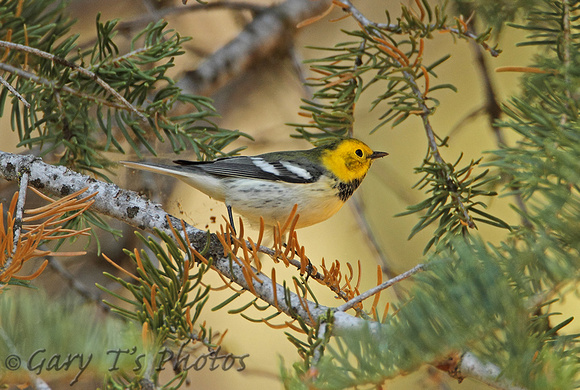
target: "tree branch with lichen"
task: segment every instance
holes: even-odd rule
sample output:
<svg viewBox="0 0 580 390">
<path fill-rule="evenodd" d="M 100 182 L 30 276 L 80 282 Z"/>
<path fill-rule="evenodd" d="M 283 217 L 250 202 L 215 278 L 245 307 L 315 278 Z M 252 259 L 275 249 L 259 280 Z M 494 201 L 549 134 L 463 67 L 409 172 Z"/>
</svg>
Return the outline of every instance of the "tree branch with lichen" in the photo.
<svg viewBox="0 0 580 390">
<path fill-rule="evenodd" d="M 176 227 L 182 226 L 181 221 L 165 212 L 160 205 L 153 204 L 132 191 L 123 190 L 113 184 L 102 182 L 72 171 L 64 167 L 46 164 L 37 158 L 0 152 L 0 177 L 9 180 L 16 180 L 23 169 L 30 170 L 29 184 L 48 194 L 62 197 L 87 187 L 85 196 L 92 195 L 93 203 L 91 209 L 140 229 L 153 233 L 157 229 L 173 237 L 169 222 Z M 291 316 L 300 316 L 308 320 L 307 311 L 300 305 L 301 299 L 292 292 L 289 306 L 284 299 L 286 290 L 281 286 L 276 286 L 278 301 L 274 303 L 273 284 L 269 277 L 259 273 L 262 283 L 252 279 L 252 287 L 248 284 L 241 267 L 223 257 L 223 249 L 215 235 L 211 235 L 188 224 L 184 224 L 185 233 L 195 248 L 201 252 L 209 241 L 209 250 L 207 256 L 214 259 L 213 265 L 221 273 L 247 290 L 256 290 L 257 296 Z M 335 322 L 337 331 L 363 326 L 364 321 L 345 314 L 338 313 Z M 316 321 L 325 315 L 330 308 L 317 305 L 313 302 L 308 302 L 307 306 L 311 316 Z"/>
</svg>

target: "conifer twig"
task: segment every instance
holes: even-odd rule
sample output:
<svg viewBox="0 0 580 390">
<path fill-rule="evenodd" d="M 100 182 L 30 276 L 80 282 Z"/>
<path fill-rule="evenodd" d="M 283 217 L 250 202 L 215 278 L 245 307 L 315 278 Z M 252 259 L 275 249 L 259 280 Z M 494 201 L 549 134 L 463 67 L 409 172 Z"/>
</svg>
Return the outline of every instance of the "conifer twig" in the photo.
<svg viewBox="0 0 580 390">
<path fill-rule="evenodd" d="M 50 53 L 24 45 L 0 40 L 0 47 L 22 51 L 36 55 L 36 56 L 50 60 L 54 63 L 68 67 L 90 78 L 119 101 L 128 109 L 136 114 L 141 120 L 145 121 L 147 120 L 146 116 L 142 113 L 113 88 L 93 72 L 67 60 L 56 56 Z"/>
<path fill-rule="evenodd" d="M 350 13 L 353 18 L 366 27 L 376 28 L 374 29 L 384 30 L 395 33 L 401 33 L 402 31 L 400 27 L 396 24 L 380 23 L 374 22 L 370 20 L 353 5 L 350 0 L 334 0 L 334 3 L 340 7 L 346 12 Z M 468 30 L 463 31 L 456 28 L 446 27 L 445 30 L 472 40 L 477 41 L 479 36 Z M 486 42 L 480 41 L 479 44 L 493 56 L 497 57 L 501 52 L 490 47 Z"/>
<path fill-rule="evenodd" d="M 21 78 L 33 81 L 34 82 L 47 88 L 63 91 L 72 95 L 87 99 L 106 106 L 119 109 L 126 109 L 125 105 L 100 98 L 98 96 L 87 94 L 64 85 L 58 85 L 53 81 L 47 79 L 19 68 L 17 68 L 8 64 L 0 62 L 0 69 L 13 74 Z"/>
<path fill-rule="evenodd" d="M 16 254 L 21 233 L 22 229 L 22 221 L 24 209 L 24 205 L 26 200 L 26 191 L 28 186 L 29 178 L 29 174 L 27 170 L 23 170 L 19 178 L 20 186 L 15 212 L 14 219 L 13 242 L 13 246 L 11 254 L 6 260 L 5 264 L 0 268 L 0 275 L 5 271 L 11 267 L 13 260 L 15 254 Z"/>
<path fill-rule="evenodd" d="M 6 88 L 14 95 L 28 108 L 30 107 L 30 103 L 16 90 L 0 75 L 0 84 L 1 84 Z"/>
<path fill-rule="evenodd" d="M 425 270 L 426 264 L 420 264 L 403 273 L 384 282 L 377 286 L 370 289 L 359 295 L 342 305 L 336 308 L 337 311 L 345 311 L 353 307 L 360 302 L 361 302 L 379 292 L 386 289 L 403 280 L 408 278 L 413 275 L 417 273 Z"/>
</svg>

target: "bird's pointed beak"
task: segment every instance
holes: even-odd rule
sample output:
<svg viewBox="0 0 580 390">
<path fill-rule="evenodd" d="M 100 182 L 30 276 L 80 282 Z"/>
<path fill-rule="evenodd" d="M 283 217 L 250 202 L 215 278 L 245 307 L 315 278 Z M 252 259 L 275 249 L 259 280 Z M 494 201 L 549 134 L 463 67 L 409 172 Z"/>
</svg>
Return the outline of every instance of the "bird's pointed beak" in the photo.
<svg viewBox="0 0 580 390">
<path fill-rule="evenodd" d="M 379 158 L 381 158 L 386 156 L 390 153 L 384 152 L 375 151 L 368 157 L 372 160 Z"/>
</svg>

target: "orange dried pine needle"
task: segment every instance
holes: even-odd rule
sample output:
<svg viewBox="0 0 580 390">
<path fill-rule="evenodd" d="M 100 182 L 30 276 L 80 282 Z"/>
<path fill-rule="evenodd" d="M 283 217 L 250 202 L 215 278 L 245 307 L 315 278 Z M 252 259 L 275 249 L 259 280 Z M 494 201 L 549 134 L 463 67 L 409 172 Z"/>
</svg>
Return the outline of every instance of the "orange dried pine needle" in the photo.
<svg viewBox="0 0 580 390">
<path fill-rule="evenodd" d="M 49 255 L 58 256 L 82 255 L 84 252 L 59 253 L 37 249 L 38 245 L 44 240 L 59 239 L 86 234 L 89 229 L 84 229 L 80 231 L 61 228 L 63 223 L 85 211 L 92 203 L 91 196 L 80 200 L 73 197 L 83 194 L 84 189 L 59 200 L 54 200 L 32 189 L 33 192 L 40 194 L 42 199 L 47 200 L 49 204 L 37 209 L 23 211 L 31 215 L 21 219 L 24 223 L 21 228 L 22 233 L 15 244 L 14 232 L 16 207 L 19 193 L 15 193 L 6 212 L 6 224 L 4 221 L 4 217 L 0 218 L 0 283 L 8 283 L 10 279 L 31 280 L 37 277 L 45 268 L 49 261 L 45 261 L 33 274 L 25 276 L 16 276 L 15 273 L 22 269 L 24 263 L 30 259 Z M 37 224 L 31 224 L 25 223 L 33 220 L 38 220 L 43 218 L 47 220 Z M 65 213 L 77 211 L 73 215 L 64 217 Z M 3 207 L 0 204 L 0 213 L 4 216 Z"/>
<path fill-rule="evenodd" d="M 176 238 L 175 241 L 176 241 L 181 251 L 186 252 L 186 249 L 182 240 L 176 239 L 180 236 L 179 234 L 173 225 L 170 218 L 169 219 L 169 215 L 166 215 L 166 220 L 174 237 Z M 183 226 L 183 220 L 181 220 L 182 224 L 182 228 Z M 185 233 L 184 236 L 188 236 Z"/>
<path fill-rule="evenodd" d="M 338 0 L 333 0 L 332 3 L 337 6 L 344 10 L 347 10 L 349 7 L 343 3 L 342 3 Z"/>
<path fill-rule="evenodd" d="M 424 21 L 425 16 L 426 14 L 425 10 L 422 5 L 420 0 L 415 0 L 415 2 L 417 5 L 420 11 L 420 21 Z"/>
<path fill-rule="evenodd" d="M 410 61 L 406 54 L 401 51 L 398 47 L 394 45 L 390 42 L 388 40 L 377 37 L 373 37 L 374 40 L 383 44 L 377 46 L 383 51 L 392 53 L 392 56 L 404 66 L 408 66 L 410 63 Z"/>
<path fill-rule="evenodd" d="M 129 276 L 135 280 L 140 280 L 139 278 L 123 268 L 110 259 L 107 255 L 103 254 L 102 255 L 105 259 L 109 263 L 120 271 L 124 273 Z M 134 253 L 138 253 L 137 249 L 135 249 Z"/>
<path fill-rule="evenodd" d="M 224 338 L 228 331 L 228 329 L 225 329 L 225 330 L 221 335 L 219 339 L 216 344 L 218 346 L 222 344 Z"/>
<path fill-rule="evenodd" d="M 24 280 L 25 280 L 29 281 L 34 279 L 40 275 L 44 270 L 50 261 L 46 260 L 42 263 L 42 264 L 33 274 L 26 276 L 12 276 L 13 279 Z"/>
<path fill-rule="evenodd" d="M 251 246 L 252 256 L 256 265 L 257 272 L 261 272 L 262 268 L 262 264 L 260 258 L 259 259 L 258 246 L 254 244 L 250 237 L 248 237 L 248 240 Z"/>
<path fill-rule="evenodd" d="M 290 214 L 286 220 L 283 226 L 280 231 L 281 236 L 285 233 L 289 226 L 294 225 L 294 227 L 297 221 L 298 220 L 294 221 L 294 217 L 298 218 L 297 209 L 297 204 L 294 204 Z"/>
<path fill-rule="evenodd" d="M 371 309 L 373 313 L 377 313 L 377 305 L 378 305 L 382 290 L 379 290 L 375 295 L 374 293 L 374 298 L 372 306 L 371 305 L 372 309 Z M 381 284 L 383 280 L 383 275 L 382 270 L 380 265 L 377 265 L 377 286 Z M 375 317 L 375 321 L 379 319 Z"/>
<path fill-rule="evenodd" d="M 25 213 L 30 214 L 37 214 L 54 209 L 56 207 L 64 204 L 68 205 L 78 203 L 78 202 L 83 203 L 93 198 L 97 193 L 93 193 L 82 199 L 74 199 L 80 195 L 88 190 L 88 186 L 82 189 L 57 200 L 55 200 L 43 194 L 39 191 L 32 187 L 27 187 L 44 199 L 50 202 L 50 203 L 44 206 L 34 209 L 26 210 Z"/>
<path fill-rule="evenodd" d="M 334 81 L 327 84 L 325 84 L 325 88 L 332 87 L 336 85 L 338 85 L 346 81 L 350 80 L 354 78 L 354 74 L 349 72 L 344 75 L 337 80 Z"/>
<path fill-rule="evenodd" d="M 324 11 L 319 15 L 312 17 L 300 22 L 296 26 L 297 29 L 301 28 L 316 22 L 329 15 L 335 6 L 335 5 L 331 3 L 331 5 Z"/>
<path fill-rule="evenodd" d="M 233 291 L 237 293 L 242 293 L 246 291 L 242 288 L 238 289 L 236 289 L 233 285 L 234 282 L 228 280 L 223 276 L 221 272 L 217 271 L 216 271 L 218 275 L 222 280 L 224 282 L 224 286 L 216 288 L 211 288 L 214 290 L 220 290 L 224 288 L 229 288 Z M 214 269 L 215 270 L 216 269 L 212 267 L 212 269 Z"/>
<path fill-rule="evenodd" d="M 349 12 L 337 18 L 330 19 L 329 21 L 332 22 L 337 22 L 348 18 L 351 17 L 352 13 Z"/>
<path fill-rule="evenodd" d="M 258 239 L 256 244 L 259 248 L 261 245 L 265 230 L 265 223 L 263 217 L 260 217 L 260 227 Z"/>
<path fill-rule="evenodd" d="M 142 341 L 143 346 L 147 349 L 151 344 L 151 340 L 149 331 L 148 326 L 148 322 L 145 321 L 142 326 L 142 331 L 141 335 Z"/>
<path fill-rule="evenodd" d="M 291 322 L 286 321 L 286 325 L 294 331 L 300 333 L 305 334 L 305 332 L 301 327 L 297 327 L 294 325 L 292 324 L 296 321 L 294 320 Z"/>
<path fill-rule="evenodd" d="M 419 47 L 415 60 L 413 64 L 413 67 L 417 66 L 418 63 L 421 62 L 423 54 L 424 48 L 424 40 L 425 39 L 421 38 L 419 40 Z"/>
<path fill-rule="evenodd" d="M 154 312 L 149 302 L 144 298 L 143 299 L 143 304 L 144 304 L 146 309 L 148 313 L 151 318 L 154 318 Z"/>
<path fill-rule="evenodd" d="M 425 80 L 425 87 L 423 96 L 426 97 L 429 91 L 430 81 L 428 73 L 425 67 L 421 65 L 420 67 L 423 72 L 423 73 Z"/>
<path fill-rule="evenodd" d="M 499 67 L 494 70 L 497 72 L 513 72 L 534 73 L 539 73 L 537 74 L 546 73 L 550 73 L 557 74 L 557 70 L 548 70 L 537 68 L 532 67 L 514 66 L 502 66 L 504 67 Z"/>
<path fill-rule="evenodd" d="M 251 293 L 255 296 L 257 296 L 257 293 L 254 288 L 252 281 L 252 277 L 246 267 L 242 267 L 242 272 L 247 285 Z"/>
<path fill-rule="evenodd" d="M 384 313 L 383 312 L 382 322 L 384 323 L 387 317 L 390 306 L 390 304 L 388 301 L 385 306 Z"/>
<path fill-rule="evenodd" d="M 190 249 L 193 253 L 195 258 L 197 259 L 206 265 L 210 264 L 209 263 L 209 261 L 191 245 L 192 244 L 188 242 L 188 245 Z"/>
<path fill-rule="evenodd" d="M 277 324 L 273 324 L 264 319 L 261 321 L 266 324 L 269 327 L 273 329 L 279 330 L 280 329 L 284 329 L 289 327 L 288 322 L 281 324 L 275 325 Z"/>
</svg>

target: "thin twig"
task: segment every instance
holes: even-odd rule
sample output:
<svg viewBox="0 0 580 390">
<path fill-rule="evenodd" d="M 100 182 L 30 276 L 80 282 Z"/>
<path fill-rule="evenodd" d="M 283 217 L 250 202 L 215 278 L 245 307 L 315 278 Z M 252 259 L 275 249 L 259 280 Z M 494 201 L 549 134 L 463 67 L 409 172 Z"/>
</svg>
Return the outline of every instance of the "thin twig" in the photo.
<svg viewBox="0 0 580 390">
<path fill-rule="evenodd" d="M 5 271 L 10 268 L 12 264 L 14 256 L 18 248 L 22 227 L 22 222 L 24 207 L 29 179 L 29 173 L 27 169 L 23 169 L 20 173 L 19 179 L 20 185 L 14 218 L 13 237 L 13 246 L 11 254 L 7 259 L 4 266 L 0 267 L 0 275 Z"/>
<path fill-rule="evenodd" d="M 65 59 L 56 56 L 52 54 L 35 48 L 15 43 L 0 40 L 0 47 L 2 47 L 22 51 L 36 55 L 36 56 L 50 60 L 54 63 L 68 67 L 75 70 L 91 79 L 122 103 L 125 107 L 136 114 L 141 120 L 146 121 L 147 117 L 143 114 L 114 89 L 97 75 L 93 72 Z"/>
<path fill-rule="evenodd" d="M 404 33 L 399 24 L 378 23 L 370 20 L 360 12 L 357 8 L 353 6 L 350 0 L 337 0 L 334 4 L 341 4 L 344 11 L 349 13 L 358 21 L 363 25 L 372 29 L 376 29 L 383 30 L 394 33 Z M 461 36 L 477 41 L 478 37 L 477 35 L 470 31 L 463 31 L 456 28 L 445 26 L 441 31 L 448 31 Z M 490 47 L 487 43 L 481 41 L 477 42 L 494 57 L 498 57 L 501 52 Z M 429 25 L 430 30 L 437 27 L 434 25 Z"/>
<path fill-rule="evenodd" d="M 126 109 L 126 106 L 90 95 L 84 93 L 64 85 L 59 85 L 55 82 L 44 78 L 16 67 L 0 62 L 0 69 L 16 75 L 17 76 L 34 82 L 45 87 L 66 92 L 72 95 L 87 99 L 106 106 L 119 109 Z"/>
<path fill-rule="evenodd" d="M 25 205 L 28 184 L 29 178 L 29 173 L 27 170 L 23 170 L 20 174 L 20 186 L 18 198 L 16 207 L 15 220 L 13 243 L 13 249 L 12 253 L 14 254 L 16 251 L 22 228 L 22 221 L 24 209 L 24 203 Z"/>
<path fill-rule="evenodd" d="M 403 280 L 408 278 L 416 273 L 421 272 L 425 270 L 426 266 L 425 264 L 419 264 L 411 269 L 397 276 L 386 281 L 375 287 L 370 289 L 363 293 L 352 299 L 346 303 L 336 308 L 337 311 L 345 311 L 353 307 L 360 302 L 361 302 L 379 292 L 386 289 Z"/>
<path fill-rule="evenodd" d="M 30 108 L 30 103 L 15 89 L 0 75 L 0 84 L 4 85 L 10 92 L 14 95 L 28 108 Z"/>
</svg>

